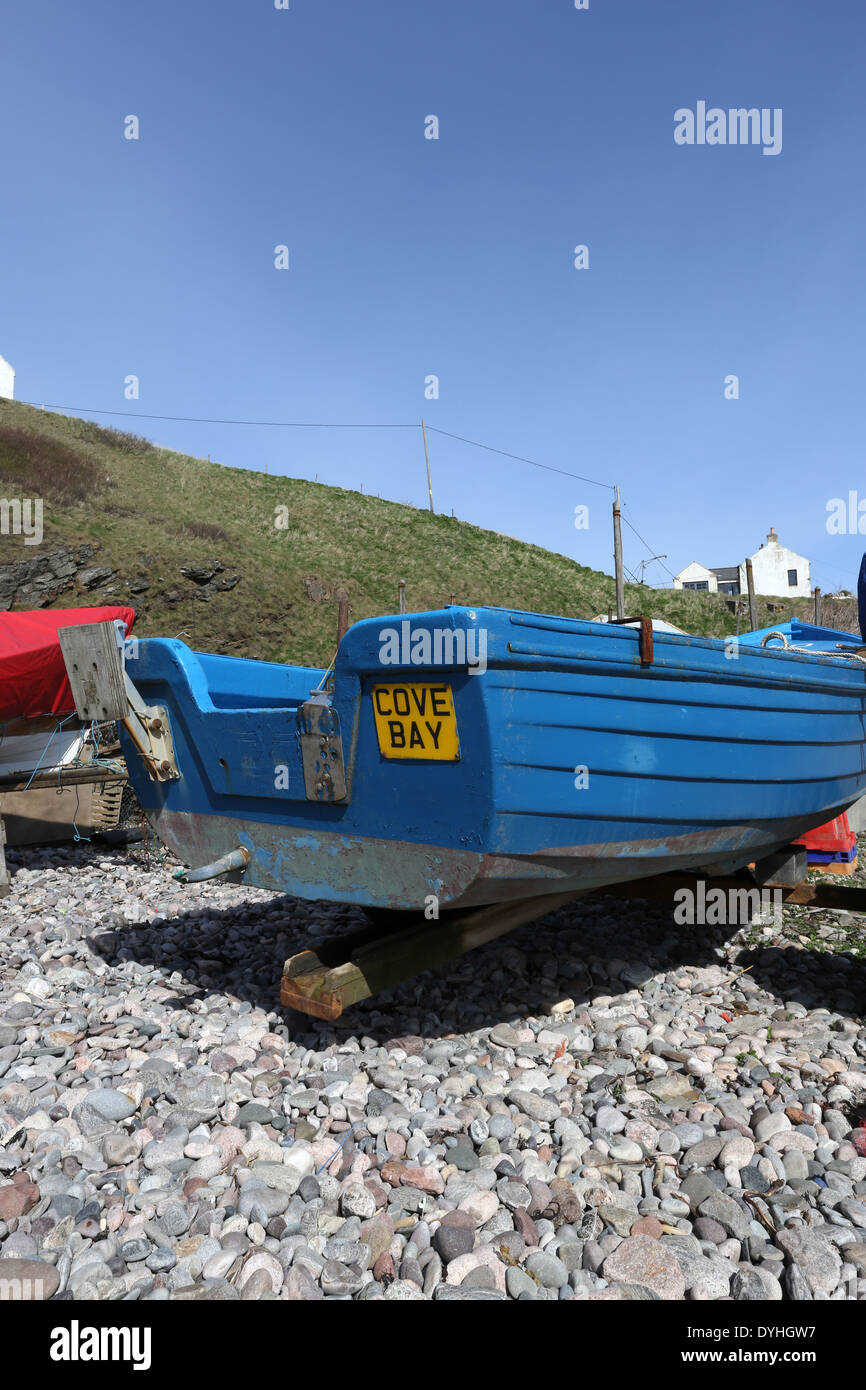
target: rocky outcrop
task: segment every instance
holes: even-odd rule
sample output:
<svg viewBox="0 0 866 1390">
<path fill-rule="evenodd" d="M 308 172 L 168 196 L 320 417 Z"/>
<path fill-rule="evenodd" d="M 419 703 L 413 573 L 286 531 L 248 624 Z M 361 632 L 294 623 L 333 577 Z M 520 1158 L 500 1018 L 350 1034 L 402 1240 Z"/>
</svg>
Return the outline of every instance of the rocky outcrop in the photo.
<svg viewBox="0 0 866 1390">
<path fill-rule="evenodd" d="M 225 567 L 220 561 L 215 561 L 199 566 L 182 567 L 180 572 L 185 577 L 193 581 L 195 588 L 191 590 L 174 590 L 164 595 L 168 603 L 177 603 L 190 598 L 203 602 L 209 602 L 219 593 L 231 590 L 240 582 L 240 575 L 224 575 Z"/>
<path fill-rule="evenodd" d="M 303 577 L 303 584 L 308 598 L 314 603 L 320 603 L 330 595 L 324 584 L 317 577 Z"/>
<path fill-rule="evenodd" d="M 63 593 L 74 588 L 78 578 L 86 589 L 97 587 L 102 580 L 92 576 L 113 573 L 109 568 L 95 569 L 88 566 L 97 548 L 91 544 L 83 544 L 77 547 L 63 547 L 47 553 L 34 555 L 6 565 L 0 565 L 0 610 L 6 611 L 14 607 L 23 609 L 45 607 Z M 84 582 L 84 577 L 90 575 L 90 582 Z"/>
<path fill-rule="evenodd" d="M 63 547 L 0 566 L 0 611 L 46 607 L 68 590 L 93 594 L 95 601 L 121 602 L 147 594 L 151 598 L 158 594 L 167 604 L 174 605 L 191 600 L 210 602 L 219 594 L 233 589 L 241 581 L 238 574 L 225 574 L 225 566 L 219 561 L 181 568 L 180 573 L 191 582 L 190 588 L 162 590 L 162 580 L 155 575 L 142 572 L 157 562 L 156 557 L 140 555 L 132 572 L 125 574 L 108 565 L 94 565 L 92 561 L 100 546 L 87 543 L 74 547 Z M 145 611 L 135 604 L 140 613 Z"/>
<path fill-rule="evenodd" d="M 78 572 L 78 585 L 89 592 L 105 584 L 115 576 L 116 571 L 109 566 L 90 567 Z"/>
</svg>

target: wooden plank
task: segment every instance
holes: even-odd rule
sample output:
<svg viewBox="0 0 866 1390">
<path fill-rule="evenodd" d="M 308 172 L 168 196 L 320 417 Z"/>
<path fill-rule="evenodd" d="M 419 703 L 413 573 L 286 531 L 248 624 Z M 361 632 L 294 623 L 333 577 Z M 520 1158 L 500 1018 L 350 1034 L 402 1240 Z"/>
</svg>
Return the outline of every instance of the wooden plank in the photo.
<svg viewBox="0 0 866 1390">
<path fill-rule="evenodd" d="M 572 901 L 577 895 L 570 891 L 489 905 L 469 911 L 446 913 L 440 920 L 427 920 L 419 914 L 410 920 L 409 925 L 368 938 L 368 930 L 316 946 L 286 961 L 281 988 L 281 1003 L 319 1018 L 337 1019 L 345 1008 L 431 968 L 441 965 Z"/>
<path fill-rule="evenodd" d="M 74 826 L 83 835 L 90 835 L 92 826 L 92 786 L 65 788 L 58 794 L 56 781 L 53 786 L 16 793 L 3 793 L 0 797 L 0 808 L 6 832 L 6 846 L 38 845 L 63 842 L 74 838 Z"/>
<path fill-rule="evenodd" d="M 405 930 L 407 925 L 415 927 L 425 920 L 421 913 L 406 914 L 394 911 L 389 919 L 370 921 L 361 927 L 329 940 L 317 943 L 286 960 L 283 974 L 290 978 L 313 971 L 335 968 L 352 959 L 358 949 L 397 931 Z"/>
<path fill-rule="evenodd" d="M 36 772 L 35 774 L 15 773 L 5 777 L 0 777 L 0 792 L 21 792 L 30 789 L 51 787 L 55 788 L 123 779 L 125 775 L 123 771 L 103 767 L 86 765 L 63 766 L 59 775 L 57 769 Z"/>
<path fill-rule="evenodd" d="M 116 825 L 126 779 L 117 777 L 59 787 L 55 779 L 51 784 L 16 792 L 0 792 L 0 810 L 5 828 L 7 846 L 55 843 L 73 839 L 76 828 L 80 835 L 90 837 L 94 832 Z"/>
<path fill-rule="evenodd" d="M 78 716 L 84 721 L 115 721 L 125 718 L 128 712 L 128 699 L 125 686 L 122 657 L 118 644 L 117 631 L 114 622 L 107 621 L 102 623 L 87 623 L 58 629 L 58 636 Z"/>
</svg>

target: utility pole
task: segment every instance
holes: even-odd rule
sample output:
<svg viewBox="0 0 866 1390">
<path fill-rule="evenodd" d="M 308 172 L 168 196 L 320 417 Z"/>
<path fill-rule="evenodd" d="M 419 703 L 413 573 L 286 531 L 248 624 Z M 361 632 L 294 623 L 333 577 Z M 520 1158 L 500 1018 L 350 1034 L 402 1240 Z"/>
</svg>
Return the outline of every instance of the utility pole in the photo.
<svg viewBox="0 0 866 1390">
<path fill-rule="evenodd" d="M 822 619 L 822 594 L 819 587 L 814 590 L 814 620 L 816 625 L 820 626 Z"/>
<path fill-rule="evenodd" d="M 750 631 L 756 631 L 758 626 L 757 617 L 757 611 L 752 563 L 751 559 L 746 559 L 745 563 L 748 593 L 750 626 Z"/>
<path fill-rule="evenodd" d="M 613 505 L 614 550 L 616 597 L 616 614 L 618 621 L 625 617 L 624 599 L 624 582 L 622 548 L 620 498 L 620 494 L 618 484 L 615 488 L 615 499 Z"/>
<path fill-rule="evenodd" d="M 425 456 L 427 477 L 429 501 L 429 509 L 432 515 L 434 511 L 431 476 L 429 453 L 426 431 L 426 426 L 423 418 L 421 422 Z"/>
</svg>

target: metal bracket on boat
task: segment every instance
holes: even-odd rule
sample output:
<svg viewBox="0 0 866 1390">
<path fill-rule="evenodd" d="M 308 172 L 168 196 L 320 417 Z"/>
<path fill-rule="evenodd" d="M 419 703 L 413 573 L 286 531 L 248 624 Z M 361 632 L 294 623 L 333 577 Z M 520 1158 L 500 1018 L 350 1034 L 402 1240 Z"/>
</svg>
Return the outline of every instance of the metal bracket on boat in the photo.
<svg viewBox="0 0 866 1390">
<path fill-rule="evenodd" d="M 343 802 L 348 800 L 344 760 L 339 715 L 330 702 L 330 697 L 323 692 L 315 694 L 299 707 L 297 715 L 306 795 L 308 800 L 320 802 Z"/>
<path fill-rule="evenodd" d="M 126 690 L 129 706 L 126 716 L 121 720 L 144 762 L 151 779 L 157 781 L 178 780 L 180 775 L 176 762 L 169 722 L 168 711 L 161 705 L 145 705 L 129 677 L 125 676 Z"/>
<path fill-rule="evenodd" d="M 123 724 L 140 755 L 152 780 L 163 781 L 179 779 L 168 713 L 162 705 L 146 705 L 127 672 L 122 649 L 122 633 L 112 621 L 84 624 L 58 629 L 58 636 L 78 716 L 85 723 L 114 720 Z"/>
<path fill-rule="evenodd" d="M 636 623 L 640 623 L 639 634 L 639 650 L 641 666 L 651 665 L 654 658 L 654 647 L 652 619 L 643 615 L 635 618 L 610 619 L 611 623 L 619 625 L 632 625 Z"/>
</svg>

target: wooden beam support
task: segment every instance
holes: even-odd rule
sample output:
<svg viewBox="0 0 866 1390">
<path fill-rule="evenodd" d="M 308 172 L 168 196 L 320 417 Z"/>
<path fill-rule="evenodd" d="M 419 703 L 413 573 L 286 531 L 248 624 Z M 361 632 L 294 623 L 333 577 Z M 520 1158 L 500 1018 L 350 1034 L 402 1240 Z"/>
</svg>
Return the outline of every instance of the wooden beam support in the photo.
<svg viewBox="0 0 866 1390">
<path fill-rule="evenodd" d="M 866 888 L 806 881 L 787 886 L 766 881 L 759 883 L 754 877 L 738 874 L 729 876 L 701 879 L 707 892 L 716 889 L 728 890 L 779 891 L 783 902 L 830 910 L 842 910 L 854 912 L 866 912 Z M 673 907 L 673 893 L 683 888 L 694 891 L 700 876 L 685 874 L 662 874 L 651 878 L 626 882 L 595 890 L 593 895 L 597 894 L 614 897 L 669 901 Z"/>
<path fill-rule="evenodd" d="M 437 920 L 428 920 L 420 914 L 395 912 L 391 923 L 384 917 L 344 936 L 317 944 L 285 960 L 280 995 L 285 1006 L 321 1019 L 336 1020 L 347 1007 L 416 975 L 461 956 L 494 939 L 558 909 L 577 898 L 598 896 L 659 900 L 674 905 L 674 893 L 684 887 L 694 892 L 700 880 L 708 892 L 713 889 L 779 892 L 783 902 L 833 910 L 866 912 L 866 888 L 806 881 L 788 885 L 759 882 L 750 875 L 741 874 L 699 880 L 695 874 L 668 874 L 613 885 L 584 894 L 549 894 L 463 911 L 449 911 Z"/>
<path fill-rule="evenodd" d="M 62 765 L 59 774 L 57 769 L 51 769 L 30 775 L 26 773 L 16 773 L 0 778 L 0 792 L 20 792 L 30 789 L 50 787 L 64 787 L 88 783 L 101 783 L 116 780 L 126 780 L 125 771 L 101 767 L 94 767 L 75 765 Z"/>
<path fill-rule="evenodd" d="M 420 914 L 394 914 L 399 920 L 391 930 L 378 923 L 342 938 L 316 945 L 290 958 L 285 963 L 280 994 L 282 1004 L 315 1017 L 333 1020 L 352 1004 L 468 952 L 572 901 L 576 894 L 569 892 L 489 905 L 466 912 L 447 912 L 439 920 L 428 920 Z"/>
</svg>

